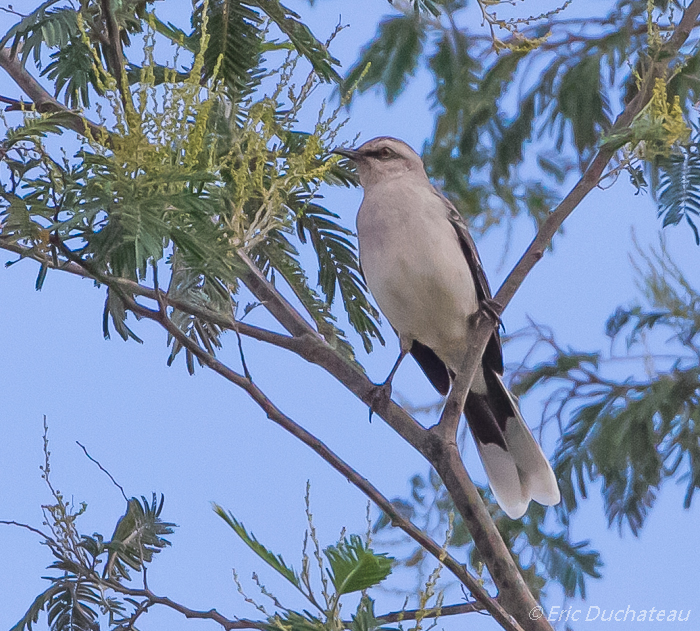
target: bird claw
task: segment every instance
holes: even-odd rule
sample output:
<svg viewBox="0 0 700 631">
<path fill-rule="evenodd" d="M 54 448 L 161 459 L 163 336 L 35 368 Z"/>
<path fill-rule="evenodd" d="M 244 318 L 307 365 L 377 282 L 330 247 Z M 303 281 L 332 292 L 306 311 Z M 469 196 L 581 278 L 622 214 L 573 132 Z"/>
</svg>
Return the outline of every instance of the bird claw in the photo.
<svg viewBox="0 0 700 631">
<path fill-rule="evenodd" d="M 371 390 L 369 396 L 369 422 L 371 423 L 375 408 L 379 406 L 379 404 L 391 398 L 392 388 L 391 380 L 387 380 L 381 384 L 375 384 Z"/>
<path fill-rule="evenodd" d="M 503 309 L 502 305 L 495 300 L 490 298 L 486 298 L 480 301 L 480 312 L 493 321 L 496 326 L 505 332 L 505 328 L 500 315 Z"/>
</svg>

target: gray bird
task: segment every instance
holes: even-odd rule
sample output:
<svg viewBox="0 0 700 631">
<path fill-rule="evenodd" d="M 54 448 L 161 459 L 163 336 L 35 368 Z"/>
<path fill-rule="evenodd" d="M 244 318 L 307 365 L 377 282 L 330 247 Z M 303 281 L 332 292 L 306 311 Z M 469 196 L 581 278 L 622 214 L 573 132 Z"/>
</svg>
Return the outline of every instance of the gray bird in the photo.
<svg viewBox="0 0 700 631">
<path fill-rule="evenodd" d="M 388 378 L 389 383 L 404 356 L 410 352 L 434 387 L 444 396 L 465 356 L 469 337 L 468 318 L 491 300 L 491 293 L 477 250 L 464 221 L 452 204 L 431 186 L 420 157 L 405 142 L 389 137 L 379 137 L 367 142 L 355 150 L 339 149 L 334 152 L 356 162 L 364 197 L 357 217 L 360 263 L 369 288 L 379 307 L 399 336 L 401 353 Z M 517 402 L 502 381 L 503 361 L 499 333 L 495 330 L 489 342 L 467 398 L 464 411 L 488 477 L 490 486 L 500 506 L 510 518 L 517 519 L 524 515 L 531 499 L 545 505 L 559 504 L 560 494 L 552 468 L 522 417 Z"/>
</svg>

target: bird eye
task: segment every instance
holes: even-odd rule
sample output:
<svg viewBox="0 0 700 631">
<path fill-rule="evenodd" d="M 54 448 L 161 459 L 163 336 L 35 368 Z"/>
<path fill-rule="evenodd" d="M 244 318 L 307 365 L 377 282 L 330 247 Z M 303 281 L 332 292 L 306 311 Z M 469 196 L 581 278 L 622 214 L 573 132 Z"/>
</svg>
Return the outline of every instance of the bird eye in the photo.
<svg viewBox="0 0 700 631">
<path fill-rule="evenodd" d="M 394 154 L 394 152 L 390 149 L 391 148 L 385 147 L 380 150 L 379 157 L 382 159 L 387 159 L 391 158 Z"/>
</svg>

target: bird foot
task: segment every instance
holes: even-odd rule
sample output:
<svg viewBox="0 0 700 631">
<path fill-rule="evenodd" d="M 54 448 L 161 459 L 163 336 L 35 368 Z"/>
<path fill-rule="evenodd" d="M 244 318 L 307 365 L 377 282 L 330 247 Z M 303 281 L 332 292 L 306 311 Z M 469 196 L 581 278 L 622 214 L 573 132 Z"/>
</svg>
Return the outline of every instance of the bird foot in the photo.
<svg viewBox="0 0 700 631">
<path fill-rule="evenodd" d="M 500 315 L 503 309 L 502 305 L 495 300 L 490 298 L 487 298 L 480 301 L 480 306 L 481 312 L 494 322 L 498 328 L 501 328 L 505 333 L 505 329 Z"/>
<path fill-rule="evenodd" d="M 375 408 L 378 408 L 380 404 L 391 398 L 392 388 L 391 380 L 387 380 L 381 384 L 375 384 L 370 391 L 368 404 L 369 406 L 369 422 L 372 423 L 372 418 Z"/>
</svg>

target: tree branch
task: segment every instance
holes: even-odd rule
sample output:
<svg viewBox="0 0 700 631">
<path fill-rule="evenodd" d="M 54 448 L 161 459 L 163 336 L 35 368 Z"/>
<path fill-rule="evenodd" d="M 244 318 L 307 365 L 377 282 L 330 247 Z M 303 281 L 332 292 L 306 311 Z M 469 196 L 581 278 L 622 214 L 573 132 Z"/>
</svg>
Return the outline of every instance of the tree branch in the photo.
<svg viewBox="0 0 700 631">
<path fill-rule="evenodd" d="M 438 609 L 397 611 L 376 616 L 378 620 L 386 623 L 390 623 L 411 620 L 416 620 L 419 615 L 423 618 L 433 618 L 477 612 L 484 612 L 484 608 L 482 604 L 478 602 L 470 602 L 444 606 Z"/>
<path fill-rule="evenodd" d="M 156 605 L 165 606 L 184 615 L 187 619 L 208 619 L 218 623 L 227 631 L 238 629 L 268 629 L 270 625 L 267 620 L 254 620 L 242 618 L 230 619 L 224 616 L 215 609 L 206 610 L 195 610 L 187 607 L 167 597 L 158 596 L 149 589 L 133 589 L 112 580 L 105 581 L 98 578 L 99 582 L 115 592 L 137 598 L 142 598 L 147 602 L 147 606 Z M 407 610 L 393 612 L 378 616 L 377 619 L 385 623 L 416 620 L 419 615 L 423 618 L 433 618 L 479 612 L 483 613 L 485 609 L 483 605 L 477 602 L 471 602 L 451 605 L 425 610 Z M 344 628 L 350 628 L 352 622 L 344 621 Z"/>
<path fill-rule="evenodd" d="M 506 607 L 526 629 L 552 629 L 544 617 L 533 621 L 528 617 L 535 603 L 521 576 L 513 571 L 513 566 L 500 550 L 505 546 L 464 466 L 457 448 L 448 435 L 447 440 L 436 440 L 434 444 L 435 451 L 426 455 L 440 476 L 474 539 L 477 548 L 482 554 L 491 575 L 499 588 L 499 598 Z M 563 223 L 585 197 L 598 183 L 605 169 L 617 148 L 609 145 L 601 148 L 576 185 L 545 221 L 535 238 L 500 288 L 494 299 L 503 309 L 507 306 Z M 664 47 L 664 62 L 654 62 L 639 92 L 618 117 L 613 127 L 612 133 L 626 129 L 650 101 L 655 80 L 665 74 L 671 61 L 686 41 L 700 14 L 700 0 L 693 0 L 684 13 L 675 31 Z M 466 399 L 468 388 L 479 365 L 492 331 L 491 326 L 482 325 L 474 331 L 469 349 L 456 380 L 458 387 L 452 402 L 454 406 Z M 440 429 L 434 429 L 433 434 L 440 434 Z"/>
<path fill-rule="evenodd" d="M 133 296 L 138 295 L 151 299 L 162 305 L 174 306 L 188 313 L 210 317 L 217 325 L 233 330 L 237 327 L 241 333 L 288 348 L 303 358 L 324 368 L 377 413 L 403 438 L 415 448 L 440 472 L 436 464 L 448 450 L 444 442 L 421 426 L 401 407 L 385 396 L 377 397 L 375 387 L 358 365 L 346 359 L 324 341 L 253 264 L 249 275 L 242 278 L 256 298 L 266 305 L 281 324 L 301 336 L 291 338 L 239 323 L 230 318 L 170 299 L 164 294 L 129 280 L 104 277 L 80 266 L 75 256 L 63 269 L 80 276 L 90 277 L 117 290 L 125 304 L 136 314 L 157 321 L 207 366 L 247 392 L 273 420 L 304 442 L 364 492 L 377 493 L 369 496 L 392 519 L 392 523 L 402 529 L 435 556 L 443 554 L 442 548 L 409 522 L 405 522 L 387 499 L 364 478 L 358 474 L 313 436 L 279 411 L 251 381 L 230 369 L 204 351 L 169 321 L 161 321 L 163 313 L 145 307 L 134 300 Z M 502 598 L 505 589 L 515 589 L 519 598 L 530 598 L 530 610 L 538 604 L 531 595 L 461 461 L 457 447 L 453 442 L 454 454 L 445 461 L 458 468 L 452 477 L 468 487 L 462 493 L 475 508 L 467 510 L 455 503 L 487 565 Z M 476 596 L 480 593 L 495 603 L 461 564 L 448 556 L 443 562 L 465 585 Z M 0 246 L 51 265 L 50 261 L 15 244 L 4 243 L 0 236 Z M 508 613 L 489 611 L 507 629 L 515 629 Z"/>
<path fill-rule="evenodd" d="M 227 631 L 235 629 L 266 629 L 267 621 L 258 621 L 246 619 L 230 619 L 224 616 L 215 609 L 206 610 L 195 610 L 185 606 L 167 597 L 158 596 L 149 589 L 133 589 L 112 580 L 103 580 L 98 577 L 97 582 L 104 585 L 115 592 L 134 597 L 146 599 L 150 606 L 155 604 L 164 606 L 180 613 L 189 619 L 207 619 L 218 623 Z M 93 581 L 93 577 L 88 577 Z"/>
<path fill-rule="evenodd" d="M 7 525 L 14 526 L 28 530 L 42 537 L 48 544 L 55 546 L 56 544 L 54 540 L 49 536 L 40 530 L 27 524 L 19 522 L 12 520 L 0 520 L 0 525 Z"/>
<path fill-rule="evenodd" d="M 268 418 L 282 427 L 306 444 L 370 498 L 384 512 L 389 516 L 393 525 L 400 528 L 449 569 L 482 604 L 487 611 L 508 631 L 523 631 L 510 615 L 484 589 L 476 578 L 469 573 L 466 568 L 421 530 L 400 515 L 391 502 L 380 493 L 378 489 L 335 454 L 325 444 L 278 409 L 251 379 L 234 371 L 203 349 L 174 325 L 167 314 L 168 301 L 166 293 L 153 289 L 147 291 L 137 283 L 123 279 L 115 279 L 98 273 L 58 241 L 57 245 L 73 266 L 73 272 L 81 276 L 90 277 L 116 290 L 127 308 L 137 315 L 157 322 L 174 338 L 200 360 L 205 365 L 245 391 L 265 412 Z M 288 311 L 293 309 L 259 271 L 251 275 L 257 280 L 252 284 L 286 315 Z M 156 300 L 159 306 L 158 310 L 147 308 L 134 299 L 134 293 Z M 312 337 L 305 332 L 301 336 L 307 341 L 316 339 L 324 348 L 331 348 L 316 336 Z M 301 329 L 297 318 L 289 317 L 290 321 Z M 396 406 L 406 416 L 414 422 L 402 409 Z M 13 243 L 16 250 L 22 248 Z"/>
<path fill-rule="evenodd" d="M 105 128 L 89 120 L 85 116 L 67 108 L 48 93 L 27 70 L 16 56 L 12 56 L 9 48 L 0 48 L 0 65 L 32 101 L 36 110 L 41 113 L 64 113 L 68 121 L 65 126 L 79 134 L 111 147 L 110 134 Z"/>
<path fill-rule="evenodd" d="M 167 315 L 165 300 L 160 301 L 161 309 L 157 312 L 144 307 L 135 301 L 132 296 L 120 292 L 125 305 L 137 315 L 156 321 L 172 336 L 208 367 L 244 390 L 259 406 L 266 413 L 267 417 L 307 445 L 367 496 L 390 518 L 393 525 L 401 529 L 450 570 L 495 619 L 508 631 L 522 631 L 521 627 L 513 621 L 510 615 L 489 595 L 476 578 L 469 573 L 464 565 L 460 563 L 438 544 L 409 521 L 403 518 L 393 505 L 378 489 L 340 458 L 321 441 L 277 408 L 255 383 L 232 370 L 201 347 L 174 325 Z"/>
<path fill-rule="evenodd" d="M 107 34 L 108 43 L 106 47 L 108 51 L 107 58 L 109 62 L 109 69 L 115 78 L 118 86 L 121 99 L 125 110 L 131 106 L 131 95 L 125 75 L 123 53 L 121 44 L 120 29 L 112 8 L 112 0 L 101 0 L 100 5 L 101 11 Z"/>
</svg>

